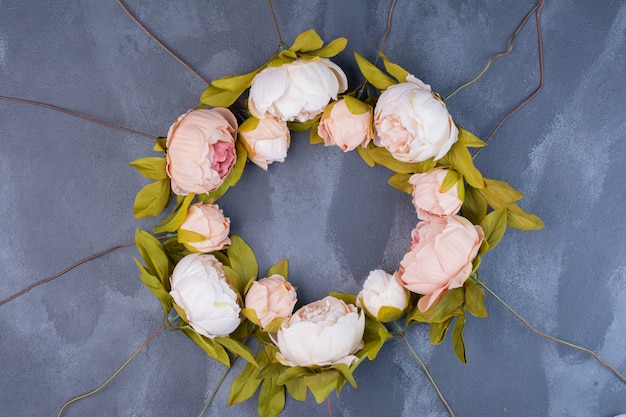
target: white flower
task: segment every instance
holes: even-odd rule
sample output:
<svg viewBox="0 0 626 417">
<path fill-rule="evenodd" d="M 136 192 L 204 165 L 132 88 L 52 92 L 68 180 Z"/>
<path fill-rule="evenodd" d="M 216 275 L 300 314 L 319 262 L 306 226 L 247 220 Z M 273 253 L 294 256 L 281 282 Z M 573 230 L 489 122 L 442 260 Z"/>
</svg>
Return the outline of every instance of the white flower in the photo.
<svg viewBox="0 0 626 417">
<path fill-rule="evenodd" d="M 430 86 L 410 74 L 405 82 L 393 85 L 383 92 L 377 102 L 374 113 L 374 121 L 376 132 L 374 143 L 378 146 L 383 146 L 398 160 L 404 162 L 421 162 L 433 157 L 437 160 L 443 157 L 458 139 L 458 130 L 448 112 L 444 103 L 432 93 Z"/>
<path fill-rule="evenodd" d="M 253 163 L 265 170 L 268 170 L 268 165 L 274 162 L 283 162 L 287 155 L 287 151 L 290 144 L 290 132 L 285 121 L 271 117 L 261 119 L 251 118 L 250 121 L 258 120 L 258 123 L 254 129 L 250 130 L 245 130 L 247 123 L 242 124 L 239 134 L 245 145 L 250 159 Z"/>
<path fill-rule="evenodd" d="M 253 79 L 250 90 L 248 103 L 251 114 L 258 118 L 271 116 L 286 121 L 296 121 L 305 122 L 314 118 L 320 113 L 331 100 L 337 99 L 337 94 L 347 89 L 347 79 L 342 69 L 329 60 L 324 58 L 313 60 L 299 58 L 292 62 L 278 67 L 267 67 L 257 74 Z"/>
<path fill-rule="evenodd" d="M 170 294 L 178 306 L 184 310 L 189 323 L 196 332 L 210 338 L 218 336 L 227 336 L 237 328 L 241 321 L 239 314 L 241 309 L 237 302 L 237 296 L 234 290 L 229 286 L 221 263 L 212 255 L 190 254 L 181 259 L 174 269 L 170 279 L 171 285 Z"/>
<path fill-rule="evenodd" d="M 377 321 L 382 322 L 389 322 L 400 318 L 408 306 L 409 298 L 409 292 L 397 281 L 396 277 L 382 270 L 375 270 L 370 272 L 369 276 L 364 283 L 363 288 L 357 297 L 357 306 L 364 308 L 367 313 Z"/>
<path fill-rule="evenodd" d="M 342 363 L 349 366 L 358 359 L 354 354 L 362 345 L 365 322 L 364 314 L 358 311 L 357 307 L 350 304 L 346 305 L 343 301 L 333 297 L 328 296 L 323 299 L 307 305 L 298 310 L 288 321 L 284 322 L 277 335 L 276 343 L 280 351 L 277 355 L 277 359 L 283 364 L 289 366 L 324 366 Z"/>
</svg>

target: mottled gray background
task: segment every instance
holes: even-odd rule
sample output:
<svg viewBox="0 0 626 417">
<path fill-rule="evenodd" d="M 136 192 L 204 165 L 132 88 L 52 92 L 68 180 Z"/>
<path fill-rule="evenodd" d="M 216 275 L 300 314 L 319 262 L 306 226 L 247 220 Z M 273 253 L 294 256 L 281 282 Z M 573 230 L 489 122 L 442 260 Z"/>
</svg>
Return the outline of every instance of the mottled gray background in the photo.
<svg viewBox="0 0 626 417">
<path fill-rule="evenodd" d="M 622 1 L 549 0 L 542 15 L 547 81 L 539 96 L 509 120 L 475 161 L 486 177 L 503 179 L 527 194 L 520 205 L 542 217 L 547 227 L 537 232 L 508 231 L 503 242 L 483 259 L 482 277 L 499 294 L 540 329 L 591 349 L 625 373 L 626 364 L 626 221 L 624 217 L 626 160 L 625 82 L 626 4 Z M 41 108 L 0 100 L 0 210 L 2 227 L 0 253 L 0 299 L 97 251 L 132 240 L 135 227 L 151 228 L 155 220 L 139 221 L 132 218 L 132 200 L 144 181 L 127 162 L 151 154 L 152 141 Z M 416 219 L 409 197 L 385 185 L 390 172 L 382 168 L 369 169 L 355 154 L 308 144 L 307 137 L 295 135 L 286 163 L 273 165 L 268 173 L 250 165 L 240 184 L 220 202 L 237 232 L 255 249 L 262 269 L 283 258 L 291 260 L 291 280 L 300 287 L 300 301 L 310 302 L 333 290 L 356 292 L 370 269 L 381 267 L 393 272 L 407 247 Z M 205 85 L 172 59 L 141 31 L 113 0 L 30 1 L 0 0 L 0 93 L 49 103 L 153 134 L 164 135 L 173 119 L 195 105 Z M 135 248 L 118 250 L 0 307 L 0 415 L 8 417 L 54 416 L 65 400 L 99 386 L 161 323 L 160 305 L 138 279 L 133 260 Z M 449 344 L 430 346 L 425 328 L 415 327 L 408 338 L 429 368 L 458 416 L 612 416 L 626 411 L 626 385 L 587 356 L 533 335 L 488 295 L 488 319 L 470 319 L 466 326 L 468 366 L 458 363 Z M 445 95 L 480 71 L 491 54 L 505 49 L 511 34 L 533 1 L 398 1 L 385 54 Z M 278 44 L 265 1 L 164 2 L 129 0 L 128 5 L 157 36 L 208 79 L 254 69 L 270 55 Z M 196 416 L 224 370 L 181 334 L 168 331 L 157 338 L 103 392 L 69 407 L 64 416 Z M 363 364 L 356 373 L 359 388 L 347 387 L 338 399 L 331 395 L 333 416 L 447 416 L 446 410 L 401 340 L 388 343 L 376 361 Z M 275 9 L 286 41 L 313 27 L 327 40 L 343 35 L 349 39 L 348 49 L 334 60 L 346 70 L 352 87 L 361 82 L 351 52 L 373 59 L 385 29 L 389 1 L 275 1 Z M 484 138 L 499 119 L 537 86 L 539 75 L 535 25 L 533 19 L 521 33 L 512 56 L 497 60 L 484 78 L 448 101 L 455 121 Z M 232 372 L 206 415 L 255 416 L 256 400 L 225 408 Z M 327 406 L 310 400 L 303 404 L 288 399 L 284 416 L 327 416 Z"/>
</svg>

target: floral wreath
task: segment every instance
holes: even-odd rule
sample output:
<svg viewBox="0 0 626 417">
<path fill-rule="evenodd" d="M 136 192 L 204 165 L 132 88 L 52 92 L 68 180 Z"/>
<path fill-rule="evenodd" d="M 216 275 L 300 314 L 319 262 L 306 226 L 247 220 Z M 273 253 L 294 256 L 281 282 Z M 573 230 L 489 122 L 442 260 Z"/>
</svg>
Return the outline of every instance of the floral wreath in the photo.
<svg viewBox="0 0 626 417">
<path fill-rule="evenodd" d="M 466 314 L 487 317 L 478 271 L 481 256 L 500 243 L 507 226 L 529 231 L 543 227 L 541 220 L 515 204 L 523 195 L 505 182 L 483 177 L 474 165 L 469 148 L 482 148 L 486 143 L 453 122 L 442 98 L 409 72 L 382 56 L 385 72 L 356 53 L 356 63 L 367 81 L 354 91 L 347 92 L 347 77 L 330 59 L 345 48 L 347 41 L 341 37 L 326 45 L 313 29 L 300 34 L 290 47 L 281 43 L 276 54 L 253 72 L 213 80 L 200 98 L 202 105 L 180 116 L 169 130 L 167 138 L 158 138 L 154 149 L 164 156 L 142 158 L 130 163 L 144 176 L 154 181 L 139 191 L 133 207 L 136 218 L 160 215 L 174 193 L 177 207 L 152 230 L 155 235 L 138 229 L 135 240 L 144 263 L 137 261 L 141 279 L 160 301 L 166 321 L 173 323 L 213 359 L 230 366 L 235 355 L 249 361 L 232 383 L 228 405 L 247 400 L 260 388 L 259 415 L 277 416 L 285 405 L 285 392 L 297 401 L 304 401 L 309 390 L 319 404 L 333 391 L 339 393 L 346 382 L 356 387 L 353 371 L 366 359 L 373 360 L 385 342 L 395 336 L 383 323 L 402 321 L 407 326 L 417 323 L 429 323 L 431 343 L 440 344 L 450 328 L 455 355 L 466 363 L 463 334 Z M 280 261 L 261 274 L 253 251 L 240 236 L 230 234 L 230 221 L 216 203 L 239 180 L 248 160 L 266 171 L 271 163 L 285 161 L 290 143 L 290 131 L 310 131 L 310 143 L 339 147 L 345 152 L 356 150 L 368 166 L 382 165 L 394 172 L 388 184 L 411 195 L 419 222 L 411 234 L 411 244 L 395 272 L 371 271 L 358 294 L 335 293 L 293 311 L 297 300 L 295 287 L 288 280 L 288 260 Z M 245 109 L 237 112 L 241 125 L 230 109 L 246 91 Z M 245 344 L 251 336 L 256 342 L 256 354 Z"/>
<path fill-rule="evenodd" d="M 135 241 L 142 260 L 136 260 L 140 278 L 162 305 L 165 327 L 182 331 L 209 356 L 229 368 L 240 357 L 248 361 L 232 383 L 227 405 L 249 400 L 260 388 L 258 412 L 262 416 L 277 416 L 284 409 L 286 393 L 299 402 L 306 400 L 309 390 L 319 404 L 335 391 L 338 395 L 346 382 L 357 387 L 353 372 L 366 358 L 373 361 L 386 341 L 403 336 L 409 326 L 428 322 L 431 344 L 441 344 L 450 329 L 454 354 L 466 364 L 464 333 L 466 314 L 486 318 L 483 287 L 491 292 L 478 276 L 481 257 L 499 243 L 508 227 L 531 231 L 544 227 L 541 219 L 516 205 L 523 195 L 505 182 L 487 178 L 473 165 L 473 157 L 486 143 L 454 122 L 440 94 L 381 53 L 384 71 L 355 52 L 356 62 L 366 82 L 349 92 L 346 74 L 329 59 L 346 49 L 347 39 L 338 38 L 326 45 L 314 29 L 301 33 L 290 47 L 281 41 L 275 54 L 254 72 L 214 79 L 200 97 L 201 105 L 180 116 L 171 126 L 166 137 L 157 138 L 153 149 L 163 157 L 145 157 L 130 163 L 145 177 L 153 181 L 139 190 L 134 203 L 135 218 L 159 216 L 176 195 L 173 211 L 150 231 L 136 230 Z M 270 164 L 286 160 L 292 132 L 310 132 L 310 143 L 337 146 L 347 153 L 356 150 L 367 166 L 381 165 L 393 172 L 388 184 L 411 196 L 418 220 L 405 255 L 394 272 L 371 270 L 359 294 L 335 293 L 295 310 L 297 287 L 288 281 L 288 260 L 281 260 L 261 274 L 253 250 L 240 236 L 230 234 L 230 221 L 216 202 L 238 183 L 248 161 L 267 171 Z M 593 356 L 625 382 L 624 377 L 590 351 L 568 344 Z M 58 413 L 71 403 L 98 391 L 102 387 L 67 402 Z M 0 302 L 0 306 L 33 287 Z M 454 414 L 437 388 L 450 414 Z"/>
</svg>

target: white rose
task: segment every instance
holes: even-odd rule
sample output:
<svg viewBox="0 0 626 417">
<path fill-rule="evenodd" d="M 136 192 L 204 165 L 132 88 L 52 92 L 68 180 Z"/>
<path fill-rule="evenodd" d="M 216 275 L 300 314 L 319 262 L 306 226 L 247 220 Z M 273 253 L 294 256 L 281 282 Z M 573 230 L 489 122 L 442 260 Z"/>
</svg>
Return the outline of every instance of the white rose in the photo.
<svg viewBox="0 0 626 417">
<path fill-rule="evenodd" d="M 265 170 L 267 170 L 269 164 L 276 162 L 283 162 L 287 155 L 287 151 L 290 144 L 290 132 L 285 121 L 274 118 L 262 118 L 262 119 L 250 118 L 250 122 L 258 120 L 258 123 L 254 129 L 250 130 L 246 130 L 248 120 L 241 125 L 239 136 L 244 142 L 250 159 L 253 163 Z"/>
<path fill-rule="evenodd" d="M 375 270 L 370 272 L 369 276 L 364 283 L 363 288 L 357 297 L 357 306 L 361 307 L 372 317 L 377 321 L 382 322 L 388 322 L 399 319 L 408 306 L 409 298 L 409 292 L 397 281 L 396 277 L 382 270 Z"/>
<path fill-rule="evenodd" d="M 296 121 L 305 122 L 314 118 L 322 112 L 331 99 L 337 99 L 337 94 L 347 89 L 347 79 L 341 68 L 329 60 L 324 58 L 313 60 L 299 58 L 292 62 L 278 67 L 268 67 L 264 69 L 255 76 L 251 85 L 248 102 L 251 114 L 258 118 L 270 116 L 286 121 Z"/>
<path fill-rule="evenodd" d="M 365 322 L 364 314 L 358 311 L 357 307 L 350 304 L 346 305 L 343 301 L 333 297 L 328 296 L 323 299 L 307 305 L 298 310 L 289 320 L 284 322 L 277 335 L 276 343 L 280 351 L 277 355 L 277 359 L 286 366 L 324 366 L 342 363 L 349 366 L 358 359 L 354 354 L 362 345 Z"/>
<path fill-rule="evenodd" d="M 229 286 L 221 263 L 212 255 L 192 254 L 186 256 L 178 262 L 170 278 L 171 286 L 170 294 L 178 306 L 184 310 L 189 323 L 196 332 L 210 338 L 218 336 L 227 336 L 235 330 L 240 323 L 240 307 L 237 302 L 237 296 L 234 290 Z"/>
<path fill-rule="evenodd" d="M 443 157 L 458 139 L 458 130 L 448 112 L 444 103 L 432 93 L 430 86 L 409 74 L 407 81 L 390 87 L 382 93 L 377 102 L 374 114 L 374 121 L 376 133 L 374 143 L 378 146 L 383 146 L 398 160 L 404 162 L 421 162 L 433 157 L 437 160 Z"/>
</svg>

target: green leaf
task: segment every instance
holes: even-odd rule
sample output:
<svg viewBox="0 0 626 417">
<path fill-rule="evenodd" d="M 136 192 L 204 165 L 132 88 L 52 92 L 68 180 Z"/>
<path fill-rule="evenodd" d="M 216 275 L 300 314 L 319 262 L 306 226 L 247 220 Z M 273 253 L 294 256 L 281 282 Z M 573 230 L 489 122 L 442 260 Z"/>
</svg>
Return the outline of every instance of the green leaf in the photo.
<svg viewBox="0 0 626 417">
<path fill-rule="evenodd" d="M 258 265 L 254 253 L 248 244 L 238 235 L 231 235 L 231 244 L 227 251 L 227 255 L 230 261 L 231 266 L 240 276 L 242 280 L 246 283 L 250 280 L 255 279 L 258 275 Z"/>
<path fill-rule="evenodd" d="M 137 169 L 138 172 L 145 177 L 152 180 L 162 180 L 168 178 L 166 171 L 166 159 L 161 157 L 147 157 L 145 158 L 138 159 L 129 163 L 129 165 Z"/>
<path fill-rule="evenodd" d="M 213 107 L 228 107 L 232 105 L 243 93 L 245 89 L 234 91 L 221 89 L 213 85 L 209 85 L 209 87 L 204 91 L 200 97 L 200 102 Z"/>
<path fill-rule="evenodd" d="M 355 354 L 360 358 L 367 356 L 369 360 L 374 360 L 380 350 L 385 342 L 392 337 L 391 335 L 384 325 L 366 317 L 364 335 L 363 339 L 365 343 L 364 347 Z"/>
<path fill-rule="evenodd" d="M 172 306 L 172 298 L 168 292 L 159 278 L 149 273 L 140 262 L 140 261 L 135 258 L 134 259 L 140 271 L 139 278 L 148 288 L 159 301 L 162 307 L 165 316 L 171 310 Z"/>
<path fill-rule="evenodd" d="M 198 233 L 184 229 L 178 229 L 178 238 L 179 242 L 183 244 L 190 243 L 195 243 L 203 241 L 207 239 L 202 235 Z M 192 248 L 186 245 L 184 246 L 191 250 Z"/>
<path fill-rule="evenodd" d="M 343 301 L 347 304 L 357 305 L 356 304 L 356 300 L 357 296 L 353 294 L 334 292 L 334 291 L 329 293 L 330 296 L 334 297 Z"/>
<path fill-rule="evenodd" d="M 399 82 L 406 82 L 407 78 L 410 74 L 408 71 L 396 64 L 389 61 L 387 57 L 383 53 L 382 55 L 383 61 L 386 71 L 394 77 Z"/>
<path fill-rule="evenodd" d="M 253 79 L 265 66 L 262 66 L 248 73 L 240 75 L 228 75 L 218 79 L 213 80 L 210 84 L 217 88 L 223 90 L 238 92 L 239 91 L 244 91 L 250 86 Z"/>
<path fill-rule="evenodd" d="M 493 249 L 501 240 L 506 230 L 507 222 L 507 209 L 498 209 L 500 210 L 495 210 L 490 213 L 481 221 L 480 225 L 484 232 L 486 242 L 488 243 L 489 249 Z"/>
<path fill-rule="evenodd" d="M 295 366 L 293 367 L 287 367 L 281 374 L 277 379 L 276 383 L 280 385 L 284 385 L 288 381 L 301 377 L 305 375 L 309 375 L 315 373 L 310 369 L 303 367 Z"/>
<path fill-rule="evenodd" d="M 349 367 L 345 364 L 335 364 L 330 367 L 330 368 L 338 370 L 342 375 L 345 379 L 351 386 L 356 388 L 357 386 L 356 382 Z"/>
<path fill-rule="evenodd" d="M 462 144 L 467 147 L 472 147 L 476 148 L 485 146 L 487 144 L 472 133 L 464 129 L 457 124 L 457 127 L 459 132 L 458 137 L 458 141 Z"/>
<path fill-rule="evenodd" d="M 298 56 L 295 52 L 288 50 L 283 50 L 278 54 L 278 58 L 284 63 L 290 63 L 296 60 Z"/>
<path fill-rule="evenodd" d="M 182 331 L 195 343 L 209 356 L 228 367 L 230 367 L 230 359 L 225 349 L 220 344 L 216 343 L 210 339 L 203 336 L 190 329 L 183 329 Z"/>
<path fill-rule="evenodd" d="M 403 316 L 403 311 L 396 307 L 388 306 L 381 306 L 376 317 L 376 321 L 383 323 L 391 322 L 397 320 Z"/>
<path fill-rule="evenodd" d="M 332 391 L 336 389 L 340 377 L 340 373 L 336 370 L 327 370 L 316 374 L 304 377 L 304 381 L 313 394 L 318 404 L 324 401 Z"/>
<path fill-rule="evenodd" d="M 437 163 L 431 159 L 418 163 L 407 163 L 396 160 L 386 148 L 382 147 L 375 147 L 369 150 L 369 155 L 376 163 L 384 166 L 397 173 L 418 173 L 431 171 Z"/>
<path fill-rule="evenodd" d="M 248 362 L 244 367 L 239 375 L 232 382 L 227 404 L 229 406 L 243 402 L 253 396 L 257 390 L 262 380 L 257 378 L 258 369 Z"/>
<path fill-rule="evenodd" d="M 377 164 L 376 163 L 369 154 L 369 149 L 361 146 L 360 146 L 358 147 L 357 148 L 357 152 L 368 166 L 373 167 Z"/>
<path fill-rule="evenodd" d="M 295 52 L 306 52 L 316 50 L 322 48 L 324 43 L 320 36 L 312 29 L 306 31 L 299 34 L 292 45 L 288 50 Z"/>
<path fill-rule="evenodd" d="M 457 141 L 451 148 L 448 154 L 449 162 L 453 169 L 460 173 L 471 186 L 481 189 L 485 186 L 481 172 L 475 167 L 470 153 L 465 145 Z"/>
<path fill-rule="evenodd" d="M 437 323 L 431 323 L 430 328 L 430 334 L 429 336 L 431 344 L 437 345 L 441 343 L 444 339 L 447 331 L 454 317 L 448 317 L 445 321 Z"/>
<path fill-rule="evenodd" d="M 487 200 L 482 195 L 479 190 L 468 185 L 465 189 L 465 197 L 461 209 L 462 215 L 472 222 L 474 224 L 480 224 L 486 215 L 487 213 Z"/>
<path fill-rule="evenodd" d="M 320 136 L 318 131 L 319 125 L 319 123 L 317 123 L 311 127 L 309 137 L 309 142 L 314 145 L 324 143 L 324 139 Z"/>
<path fill-rule="evenodd" d="M 511 203 L 506 206 L 507 210 L 507 222 L 508 226 L 522 230 L 537 230 L 543 228 L 544 224 L 542 220 L 537 216 L 533 214 L 528 213 L 515 204 Z"/>
<path fill-rule="evenodd" d="M 467 360 L 465 354 L 465 347 L 463 334 L 464 330 L 465 319 L 465 315 L 459 315 L 456 319 L 452 334 L 452 342 L 456 356 L 463 364 L 467 364 Z"/>
<path fill-rule="evenodd" d="M 444 193 L 451 189 L 454 186 L 460 181 L 462 180 L 462 176 L 457 172 L 451 169 L 449 169 L 439 189 L 439 193 Z"/>
<path fill-rule="evenodd" d="M 346 105 L 350 113 L 356 115 L 367 113 L 371 111 L 372 107 L 368 104 L 360 100 L 350 96 L 344 96 L 343 98 Z"/>
<path fill-rule="evenodd" d="M 518 191 L 505 182 L 484 178 L 485 186 L 480 192 L 494 209 L 500 209 L 505 207 L 509 203 L 515 202 L 519 200 L 523 197 L 523 193 Z"/>
<path fill-rule="evenodd" d="M 243 358 L 250 363 L 257 367 L 259 367 L 253 355 L 247 346 L 235 339 L 228 337 L 216 337 L 214 340 L 226 348 L 233 353 Z"/>
<path fill-rule="evenodd" d="M 325 46 L 310 53 L 318 57 L 329 58 L 334 57 L 345 49 L 347 45 L 347 39 L 342 37 L 335 39 Z"/>
<path fill-rule="evenodd" d="M 264 379 L 264 381 L 260 391 L 258 407 L 258 412 L 260 417 L 276 417 L 283 411 L 285 404 L 285 396 L 284 392 L 285 390 L 284 386 L 275 384 L 275 378 Z"/>
<path fill-rule="evenodd" d="M 135 235 L 135 242 L 143 260 L 147 267 L 147 271 L 151 274 L 159 278 L 162 283 L 164 288 L 169 292 L 169 278 L 171 270 L 171 266 L 164 249 L 161 243 L 153 236 L 147 232 L 137 228 Z"/>
<path fill-rule="evenodd" d="M 288 277 L 288 273 L 289 263 L 287 259 L 283 259 L 269 268 L 267 276 L 269 277 L 275 274 L 276 274 L 283 276 L 287 281 Z"/>
<path fill-rule="evenodd" d="M 437 302 L 429 309 L 424 313 L 431 323 L 440 323 L 446 320 L 450 317 L 454 315 L 459 306 L 463 304 L 464 300 L 464 288 L 458 287 L 447 291 L 438 302 Z"/>
<path fill-rule="evenodd" d="M 223 269 L 226 275 L 228 281 L 230 285 L 239 295 L 243 296 L 246 285 L 246 281 L 244 281 L 239 272 L 238 272 L 229 266 L 223 265 Z"/>
<path fill-rule="evenodd" d="M 361 72 L 368 82 L 376 88 L 380 90 L 384 90 L 397 83 L 396 81 L 387 75 L 370 62 L 354 51 L 357 64 Z"/>
<path fill-rule="evenodd" d="M 147 184 L 140 190 L 136 196 L 133 208 L 135 218 L 144 218 L 159 215 L 168 204 L 170 197 L 170 181 L 169 178 L 160 180 Z"/>
<path fill-rule="evenodd" d="M 298 132 L 300 133 L 305 132 L 310 129 L 319 121 L 319 117 L 315 119 L 305 122 L 296 122 L 298 121 L 291 122 L 287 122 L 288 128 L 293 131 Z"/>
<path fill-rule="evenodd" d="M 245 132 L 249 132 L 255 130 L 258 126 L 260 119 L 257 118 L 253 116 L 252 116 L 247 119 L 241 124 L 239 125 L 238 132 L 240 133 Z"/>
<path fill-rule="evenodd" d="M 173 232 L 177 230 L 184 221 L 187 215 L 188 209 L 195 196 L 194 194 L 189 194 L 181 199 L 182 196 L 178 196 L 176 200 L 182 200 L 174 212 L 173 212 L 161 221 L 153 230 L 155 234 L 167 232 Z"/>
<path fill-rule="evenodd" d="M 306 400 L 307 392 L 307 387 L 304 381 L 301 377 L 300 379 L 294 379 L 286 382 L 285 385 L 289 394 L 297 401 L 301 401 L 302 402 Z"/>
<path fill-rule="evenodd" d="M 167 145 L 167 139 L 165 138 L 160 137 L 156 140 L 155 144 L 152 149 L 157 152 L 166 153 Z"/>
<path fill-rule="evenodd" d="M 388 183 L 390 186 L 408 194 L 413 194 L 413 185 L 408 182 L 408 181 L 412 174 L 404 173 L 396 173 L 389 178 Z"/>
<path fill-rule="evenodd" d="M 485 293 L 472 279 L 468 279 L 464 284 L 465 292 L 465 306 L 467 310 L 475 317 L 484 318 L 488 316 L 487 310 L 484 304 Z"/>
</svg>

